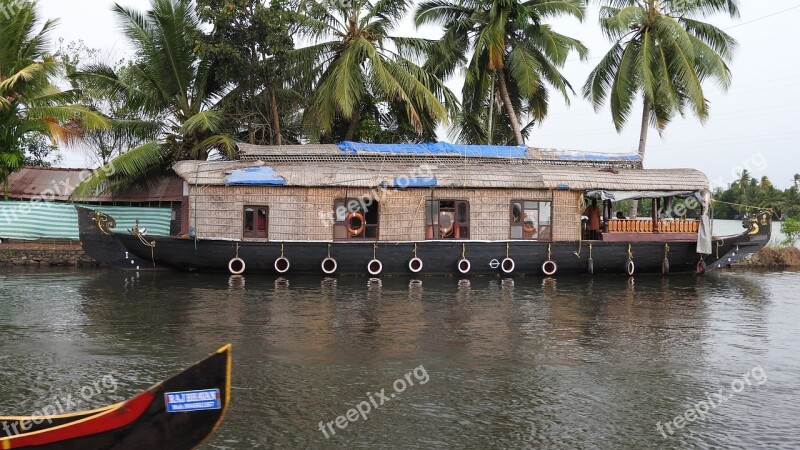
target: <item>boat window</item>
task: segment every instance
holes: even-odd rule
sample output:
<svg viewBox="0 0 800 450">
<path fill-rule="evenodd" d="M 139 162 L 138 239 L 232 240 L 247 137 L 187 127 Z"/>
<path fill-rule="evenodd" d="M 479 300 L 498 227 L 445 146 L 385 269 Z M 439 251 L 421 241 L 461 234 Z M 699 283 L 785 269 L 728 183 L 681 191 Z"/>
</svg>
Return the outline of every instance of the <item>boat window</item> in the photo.
<svg viewBox="0 0 800 450">
<path fill-rule="evenodd" d="M 547 202 L 531 200 L 514 200 L 511 202 L 510 215 L 510 239 L 551 240 L 551 202 Z"/>
<path fill-rule="evenodd" d="M 426 238 L 431 239 L 469 239 L 470 233 L 469 202 L 461 200 L 438 200 L 436 201 L 428 201 L 426 211 Z"/>
<path fill-rule="evenodd" d="M 268 238 L 268 207 L 264 206 L 244 206 L 243 223 L 243 238 L 257 238 L 264 239 Z"/>
<path fill-rule="evenodd" d="M 334 239 L 371 239 L 376 240 L 379 236 L 379 204 L 375 201 L 368 201 L 361 199 L 345 198 L 347 199 L 337 199 L 334 203 Z"/>
</svg>

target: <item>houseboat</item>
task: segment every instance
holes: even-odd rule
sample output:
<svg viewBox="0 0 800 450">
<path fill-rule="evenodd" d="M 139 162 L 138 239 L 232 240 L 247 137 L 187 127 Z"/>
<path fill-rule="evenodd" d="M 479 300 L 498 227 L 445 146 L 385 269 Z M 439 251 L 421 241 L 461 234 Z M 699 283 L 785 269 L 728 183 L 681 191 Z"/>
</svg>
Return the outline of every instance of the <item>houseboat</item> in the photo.
<svg viewBox="0 0 800 450">
<path fill-rule="evenodd" d="M 771 226 L 768 212 L 756 212 L 745 220 L 740 235 L 713 237 L 708 178 L 694 169 L 643 169 L 638 155 L 566 152 L 522 147 L 453 145 L 445 143 L 415 144 L 373 144 L 346 142 L 335 145 L 261 146 L 239 144 L 239 159 L 232 161 L 180 161 L 172 169 L 184 181 L 180 234 L 172 236 L 153 235 L 138 227 L 116 231 L 114 218 L 100 211 L 78 207 L 80 238 L 87 254 L 107 266 L 130 270 L 169 269 L 237 274 L 383 275 L 559 275 L 566 274 L 702 272 L 726 266 L 751 254 L 769 242 Z M 627 218 L 618 211 L 619 202 L 637 200 L 641 210 L 650 210 L 646 217 Z"/>
</svg>

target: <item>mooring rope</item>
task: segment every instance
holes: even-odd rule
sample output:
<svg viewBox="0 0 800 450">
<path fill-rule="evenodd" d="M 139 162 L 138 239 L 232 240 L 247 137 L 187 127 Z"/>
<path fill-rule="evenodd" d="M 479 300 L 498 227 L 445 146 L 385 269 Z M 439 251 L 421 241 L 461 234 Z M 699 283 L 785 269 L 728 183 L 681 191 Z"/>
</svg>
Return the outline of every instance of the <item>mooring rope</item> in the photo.
<svg viewBox="0 0 800 450">
<path fill-rule="evenodd" d="M 747 209 L 759 210 L 763 210 L 773 212 L 775 211 L 772 208 L 749 205 L 735 203 L 722 201 L 721 200 L 711 199 L 712 202 L 725 204 L 735 206 L 743 207 Z"/>
</svg>

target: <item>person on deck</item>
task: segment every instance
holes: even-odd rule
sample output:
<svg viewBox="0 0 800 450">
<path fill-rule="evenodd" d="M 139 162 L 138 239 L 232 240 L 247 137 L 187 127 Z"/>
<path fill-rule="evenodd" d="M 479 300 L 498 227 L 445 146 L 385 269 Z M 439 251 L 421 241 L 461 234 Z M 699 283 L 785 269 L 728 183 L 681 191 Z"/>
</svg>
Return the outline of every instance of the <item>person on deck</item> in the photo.
<svg viewBox="0 0 800 450">
<path fill-rule="evenodd" d="M 618 211 L 616 214 L 616 219 L 618 219 L 622 220 L 626 219 L 626 217 L 622 211 Z"/>
<path fill-rule="evenodd" d="M 583 215 L 588 217 L 587 229 L 589 232 L 589 239 L 597 239 L 600 228 L 600 211 L 597 205 L 597 200 L 593 198 L 591 205 L 584 210 Z"/>
</svg>

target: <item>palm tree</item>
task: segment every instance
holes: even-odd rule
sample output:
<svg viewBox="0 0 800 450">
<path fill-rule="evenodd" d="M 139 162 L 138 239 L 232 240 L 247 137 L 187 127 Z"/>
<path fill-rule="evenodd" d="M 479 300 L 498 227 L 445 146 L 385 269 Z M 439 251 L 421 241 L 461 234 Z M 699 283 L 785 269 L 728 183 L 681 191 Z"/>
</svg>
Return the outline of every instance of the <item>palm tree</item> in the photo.
<svg viewBox="0 0 800 450">
<path fill-rule="evenodd" d="M 128 109 L 139 113 L 139 120 L 128 120 L 126 126 L 132 131 L 151 135 L 151 139 L 120 155 L 93 173 L 75 189 L 73 196 L 81 196 L 104 190 L 110 190 L 146 182 L 164 174 L 174 162 L 187 159 L 204 160 L 215 150 L 232 157 L 236 150 L 235 141 L 224 132 L 228 126 L 223 115 L 216 107 L 224 93 L 221 85 L 216 81 L 214 61 L 199 57 L 196 50 L 196 38 L 202 31 L 192 0 L 151 0 L 151 10 L 142 13 L 117 5 L 112 9 L 120 21 L 124 32 L 136 52 L 137 58 L 122 76 L 111 67 L 100 64 L 92 65 L 73 75 L 87 85 L 110 96 L 123 96 Z"/>
<path fill-rule="evenodd" d="M 50 45 L 49 36 L 57 22 L 49 20 L 40 25 L 35 2 L 17 2 L 16 14 L 0 14 L 0 77 L 0 178 L 3 182 L 3 198 L 8 200 L 8 176 L 21 167 L 26 158 L 21 146 L 25 140 L 41 136 L 49 138 L 55 144 L 67 145 L 79 141 L 84 131 L 107 127 L 108 121 L 101 115 L 83 106 L 72 104 L 76 93 L 72 91 L 61 91 L 51 81 L 57 73 L 57 64 L 54 57 L 47 52 Z"/>
<path fill-rule="evenodd" d="M 429 66 L 440 76 L 453 75 L 458 67 L 467 64 L 463 92 L 463 111 L 459 125 L 461 136 L 471 139 L 481 139 L 481 143 L 492 143 L 495 139 L 494 119 L 501 109 L 494 106 L 502 105 L 505 113 L 500 118 L 506 121 L 517 145 L 524 145 L 523 128 L 520 124 L 520 114 L 529 115 L 535 123 L 543 120 L 548 110 L 548 85 L 560 92 L 568 103 L 571 85 L 560 72 L 570 52 L 575 50 L 583 60 L 587 54 L 585 46 L 575 39 L 557 33 L 544 23 L 546 19 L 562 16 L 571 16 L 583 20 L 584 0 L 427 0 L 420 4 L 415 13 L 415 25 L 436 24 L 444 26 L 444 35 L 436 45 L 431 46 Z M 484 129 L 480 124 L 489 124 Z"/>
<path fill-rule="evenodd" d="M 793 178 L 793 182 L 796 189 L 800 190 L 800 174 L 795 174 Z"/>
<path fill-rule="evenodd" d="M 630 117 L 636 100 L 640 95 L 643 99 L 641 130 L 638 150 L 640 157 L 644 160 L 648 129 L 653 124 L 661 133 L 677 113 L 683 114 L 689 107 L 702 122 L 709 116 L 709 105 L 702 88 L 703 81 L 714 78 L 724 90 L 730 86 L 730 71 L 727 64 L 731 59 L 736 42 L 733 38 L 715 26 L 698 20 L 717 13 L 725 13 L 733 17 L 738 17 L 738 0 L 606 0 L 607 6 L 601 8 L 600 23 L 604 34 L 613 41 L 613 46 L 591 73 L 583 89 L 584 96 L 598 109 L 609 99 L 614 125 L 619 132 Z"/>
<path fill-rule="evenodd" d="M 352 140 L 357 132 L 361 115 L 370 105 L 380 104 L 387 110 L 393 108 L 402 113 L 403 117 L 420 135 L 449 119 L 449 114 L 457 109 L 457 100 L 441 80 L 421 68 L 410 55 L 402 55 L 399 48 L 416 40 L 393 37 L 390 33 L 409 6 L 409 0 L 353 0 L 349 2 L 322 2 L 309 7 L 304 23 L 307 35 L 316 43 L 296 50 L 289 55 L 296 65 L 295 71 L 308 89 L 309 96 L 304 119 L 310 135 L 314 138 L 331 134 L 337 124 L 344 124 L 343 139 Z"/>
</svg>

